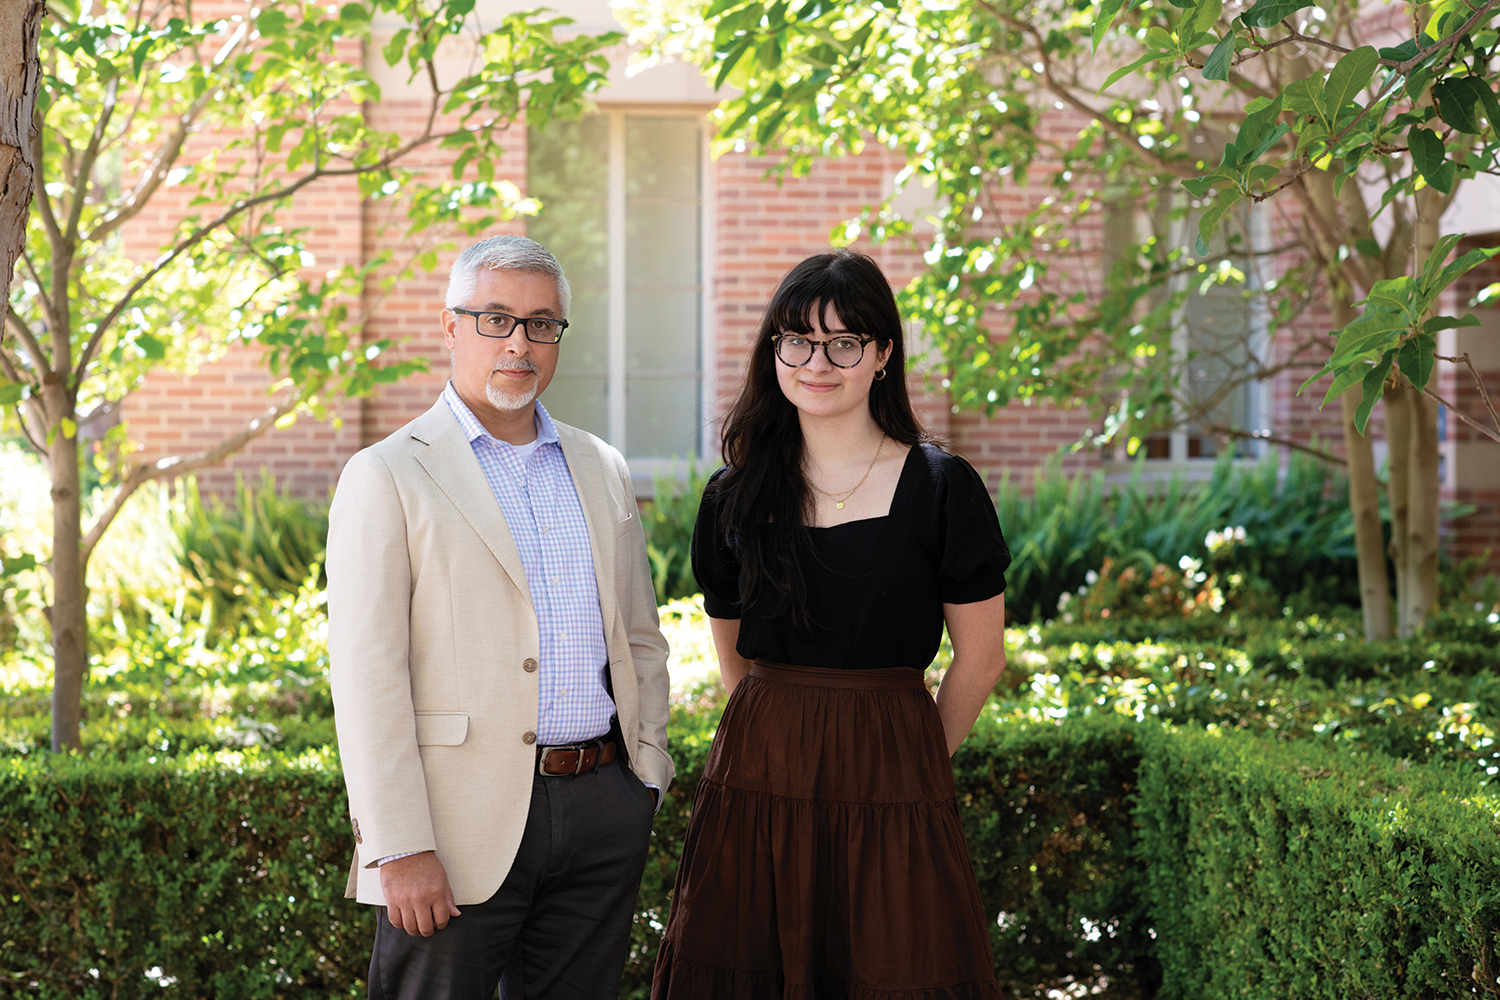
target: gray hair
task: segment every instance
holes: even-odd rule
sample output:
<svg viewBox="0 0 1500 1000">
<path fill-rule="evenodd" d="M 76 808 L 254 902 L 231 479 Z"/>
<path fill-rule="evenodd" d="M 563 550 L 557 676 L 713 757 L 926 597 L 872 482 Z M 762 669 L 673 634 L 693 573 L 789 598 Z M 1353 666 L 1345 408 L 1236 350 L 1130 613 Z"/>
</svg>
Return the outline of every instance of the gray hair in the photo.
<svg viewBox="0 0 1500 1000">
<path fill-rule="evenodd" d="M 525 237 L 506 234 L 488 238 L 466 248 L 456 260 L 451 270 L 445 298 L 445 307 L 462 306 L 474 292 L 481 269 L 508 270 L 546 274 L 555 278 L 562 316 L 566 319 L 571 301 L 571 291 L 561 266 L 552 253 L 535 241 Z"/>
</svg>

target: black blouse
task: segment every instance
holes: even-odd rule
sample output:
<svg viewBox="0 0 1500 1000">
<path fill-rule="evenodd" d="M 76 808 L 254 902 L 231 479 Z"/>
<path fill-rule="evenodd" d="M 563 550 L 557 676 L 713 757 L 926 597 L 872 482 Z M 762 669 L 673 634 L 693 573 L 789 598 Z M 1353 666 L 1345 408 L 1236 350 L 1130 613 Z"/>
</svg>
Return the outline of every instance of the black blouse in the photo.
<svg viewBox="0 0 1500 1000">
<path fill-rule="evenodd" d="M 808 567 L 810 613 L 820 627 L 811 636 L 797 630 L 786 617 L 768 616 L 775 597 L 763 590 L 751 607 L 741 607 L 742 568 L 724 536 L 712 490 L 705 494 L 693 535 L 692 562 L 709 617 L 741 620 L 737 650 L 743 657 L 804 666 L 859 669 L 906 667 L 925 669 L 938 652 L 943 628 L 942 605 L 981 602 L 1003 592 L 1010 559 L 990 496 L 978 474 L 967 462 L 924 443 L 910 449 L 887 515 L 811 530 L 821 562 Z"/>
</svg>

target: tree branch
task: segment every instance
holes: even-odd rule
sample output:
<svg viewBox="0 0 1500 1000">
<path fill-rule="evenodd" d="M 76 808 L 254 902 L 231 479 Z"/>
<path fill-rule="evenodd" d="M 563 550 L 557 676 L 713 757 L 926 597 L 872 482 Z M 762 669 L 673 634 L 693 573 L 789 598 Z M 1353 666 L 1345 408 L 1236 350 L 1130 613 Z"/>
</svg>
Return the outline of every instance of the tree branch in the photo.
<svg viewBox="0 0 1500 1000">
<path fill-rule="evenodd" d="M 29 327 L 13 310 L 7 310 L 6 321 L 15 331 L 32 361 L 32 365 L 36 371 L 38 384 L 53 376 L 54 372 L 47 359 L 39 342 Z"/>
<path fill-rule="evenodd" d="M 1263 433 L 1251 432 L 1233 428 L 1214 425 L 1205 425 L 1200 422 L 1200 426 L 1211 434 L 1238 440 L 1262 441 L 1270 444 L 1284 446 L 1311 455 L 1331 464 L 1347 465 L 1347 460 L 1342 457 L 1290 439 Z"/>
<path fill-rule="evenodd" d="M 127 308 L 139 292 L 178 258 L 213 233 L 241 215 L 262 205 L 288 198 L 311 183 L 327 177 L 353 176 L 385 169 L 417 148 L 441 137 L 428 130 L 375 162 L 361 167 L 316 169 L 289 183 L 256 196 L 238 201 L 214 219 L 196 229 L 160 258 L 127 289 L 105 317 L 100 320 L 87 345 L 78 358 L 74 376 L 80 381 L 94 358 L 106 332 Z"/>
<path fill-rule="evenodd" d="M 187 137 L 201 112 L 213 95 L 215 88 L 209 87 L 195 100 L 181 117 L 172 133 L 157 151 L 148 167 L 126 200 L 114 213 L 102 220 L 89 233 L 86 238 L 89 242 L 100 242 L 127 222 L 141 211 L 164 182 L 171 164 L 175 162 Z"/>
<path fill-rule="evenodd" d="M 1429 388 L 1423 388 L 1423 393 L 1445 407 L 1461 421 L 1500 445 L 1500 431 L 1490 429 L 1479 423 L 1460 411 L 1455 405 L 1444 399 Z"/>
<path fill-rule="evenodd" d="M 1065 103 L 1096 121 L 1122 141 L 1164 170 L 1183 177 L 1197 176 L 1197 171 L 1187 163 L 1167 159 L 1154 149 L 1144 146 L 1133 132 L 1076 96 L 1069 87 L 1059 82 L 1054 75 L 1051 54 L 1047 51 L 1044 37 L 1032 25 L 996 8 L 985 0 L 976 0 L 976 4 L 997 20 L 1032 39 L 1038 59 L 1043 65 L 1042 82 L 1046 89 Z"/>
<path fill-rule="evenodd" d="M 102 108 L 87 146 L 78 164 L 74 177 L 74 190 L 65 235 L 68 242 L 76 244 L 79 233 L 79 225 L 91 185 L 93 167 L 97 161 L 102 143 L 117 102 L 119 76 L 115 75 L 106 83 Z"/>
<path fill-rule="evenodd" d="M 1484 405 L 1497 429 L 1500 430 L 1500 418 L 1479 374 L 1471 360 L 1470 356 L 1467 352 L 1457 357 L 1449 357 L 1434 355 L 1437 359 L 1456 364 L 1462 363 L 1469 369 Z"/>
<path fill-rule="evenodd" d="M 199 468 L 219 463 L 271 429 L 280 418 L 296 409 L 301 396 L 294 393 L 292 397 L 269 408 L 250 422 L 240 431 L 224 439 L 209 449 L 191 454 L 168 457 L 136 468 L 121 484 L 108 506 L 88 529 L 81 544 L 80 560 L 86 565 L 93 550 L 132 494 L 148 482 L 182 475 Z"/>
</svg>

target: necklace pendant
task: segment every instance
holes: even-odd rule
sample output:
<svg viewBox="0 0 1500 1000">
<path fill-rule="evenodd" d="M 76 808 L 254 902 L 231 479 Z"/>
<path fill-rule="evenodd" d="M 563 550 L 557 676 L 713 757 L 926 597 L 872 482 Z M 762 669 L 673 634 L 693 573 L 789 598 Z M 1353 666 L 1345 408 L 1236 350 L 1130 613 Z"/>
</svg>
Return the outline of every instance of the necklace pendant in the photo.
<svg viewBox="0 0 1500 1000">
<path fill-rule="evenodd" d="M 844 508 L 844 504 L 841 500 L 835 503 L 836 509 L 842 510 Z"/>
</svg>

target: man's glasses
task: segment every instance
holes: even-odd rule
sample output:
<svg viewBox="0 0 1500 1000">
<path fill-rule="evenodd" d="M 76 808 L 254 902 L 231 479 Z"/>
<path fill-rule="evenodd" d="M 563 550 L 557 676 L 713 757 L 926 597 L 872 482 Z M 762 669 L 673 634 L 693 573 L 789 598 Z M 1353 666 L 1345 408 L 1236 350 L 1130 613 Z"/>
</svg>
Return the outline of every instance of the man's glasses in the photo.
<svg viewBox="0 0 1500 1000">
<path fill-rule="evenodd" d="M 811 361 L 817 347 L 823 347 L 828 361 L 835 366 L 846 369 L 856 367 L 862 359 L 865 346 L 875 338 L 870 336 L 846 335 L 838 336 L 826 341 L 816 341 L 799 334 L 782 333 L 772 338 L 776 357 L 783 363 L 792 367 L 803 367 Z"/>
<path fill-rule="evenodd" d="M 557 344 L 570 323 L 566 321 L 539 317 L 523 318 L 500 312 L 488 311 L 476 311 L 455 307 L 450 307 L 455 314 L 473 317 L 476 331 L 480 336 L 501 339 L 507 338 L 523 327 L 527 341 L 542 344 Z"/>
</svg>

